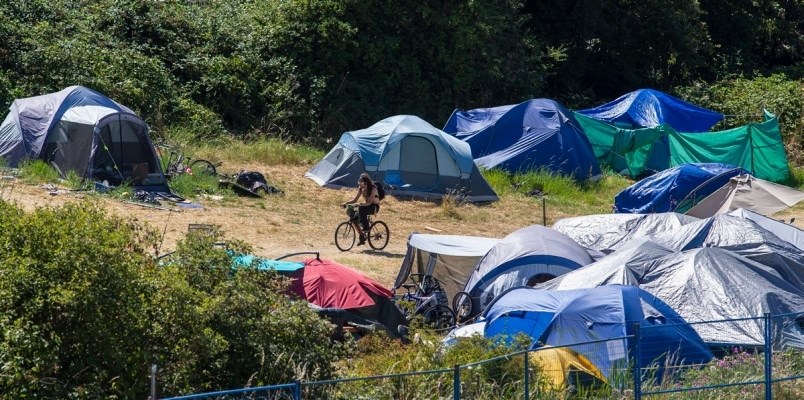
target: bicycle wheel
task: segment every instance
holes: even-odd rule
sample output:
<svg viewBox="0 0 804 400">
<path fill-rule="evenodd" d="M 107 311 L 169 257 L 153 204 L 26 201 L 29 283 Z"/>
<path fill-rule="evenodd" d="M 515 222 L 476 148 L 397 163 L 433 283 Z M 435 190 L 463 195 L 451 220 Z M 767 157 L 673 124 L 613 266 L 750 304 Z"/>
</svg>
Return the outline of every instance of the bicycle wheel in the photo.
<svg viewBox="0 0 804 400">
<path fill-rule="evenodd" d="M 390 234 L 388 226 L 384 222 L 380 221 L 375 221 L 377 222 L 372 223 L 368 237 L 368 241 L 371 248 L 377 250 L 382 250 L 387 246 L 389 239 Z"/>
<path fill-rule="evenodd" d="M 422 315 L 426 324 L 436 331 L 445 331 L 455 326 L 455 322 L 456 320 L 454 312 L 448 307 L 440 305 L 436 305 L 424 311 Z"/>
<path fill-rule="evenodd" d="M 456 316 L 457 322 L 461 322 L 465 321 L 470 318 L 473 314 L 473 303 L 470 294 L 462 291 L 456 294 L 453 299 L 452 304 L 453 309 Z"/>
<path fill-rule="evenodd" d="M 206 174 L 212 176 L 217 176 L 217 172 L 216 168 L 214 164 L 207 160 L 201 159 L 197 159 L 190 164 L 190 169 L 195 173 Z"/>
<path fill-rule="evenodd" d="M 353 226 L 350 222 L 344 222 L 339 224 L 335 232 L 335 243 L 338 249 L 342 251 L 348 251 L 354 246 L 356 238 L 356 234 L 355 230 Z"/>
</svg>

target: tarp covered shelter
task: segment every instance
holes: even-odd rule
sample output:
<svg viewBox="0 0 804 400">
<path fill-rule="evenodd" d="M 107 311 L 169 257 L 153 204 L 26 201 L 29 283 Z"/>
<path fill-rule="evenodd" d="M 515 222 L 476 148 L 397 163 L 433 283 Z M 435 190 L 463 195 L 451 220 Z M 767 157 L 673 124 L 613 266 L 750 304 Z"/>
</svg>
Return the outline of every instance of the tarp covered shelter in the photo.
<svg viewBox="0 0 804 400">
<path fill-rule="evenodd" d="M 676 213 L 658 213 L 656 214 L 602 214 L 562 218 L 553 225 L 554 229 L 566 235 L 582 246 L 608 254 L 632 240 L 669 231 L 675 231 L 684 225 L 700 220 L 697 218 Z"/>
<path fill-rule="evenodd" d="M 684 212 L 697 200 L 702 199 L 721 187 L 732 177 L 747 172 L 741 168 L 719 163 L 701 163 L 699 164 L 685 164 L 667 169 L 637 182 L 622 191 L 615 196 L 615 212 L 622 213 L 641 213 Z"/>
<path fill-rule="evenodd" d="M 408 325 L 405 317 L 392 301 L 393 293 L 388 289 L 357 271 L 333 261 L 317 259 L 303 260 L 304 267 L 288 274 L 292 281 L 288 290 L 303 299 L 323 309 L 341 309 L 371 321 L 375 321 L 382 325 L 394 337 L 399 337 L 401 333 L 397 328 L 401 325 Z"/>
<path fill-rule="evenodd" d="M 804 199 L 804 192 L 782 185 L 773 183 L 750 175 L 745 174 L 730 178 L 720 187 L 707 196 L 697 201 L 685 214 L 689 215 L 704 218 L 742 208 L 765 215 L 769 215 L 784 210 L 793 206 Z"/>
<path fill-rule="evenodd" d="M 537 286 L 538 289 L 562 291 L 616 284 L 637 286 L 661 299 L 688 322 L 721 321 L 716 323 L 691 325 L 707 344 L 718 346 L 761 346 L 764 342 L 764 322 L 761 317 L 767 313 L 774 315 L 801 312 L 804 304 L 804 293 L 781 278 L 777 271 L 725 249 L 705 247 L 677 252 L 654 242 L 642 240 L 634 242 L 602 260 Z M 803 346 L 801 326 L 795 323 L 787 324 L 780 319 L 774 319 L 774 345 Z M 795 320 L 795 315 L 786 321 Z"/>
<path fill-rule="evenodd" d="M 763 122 L 758 122 L 727 130 L 715 132 L 685 132 L 666 125 L 651 128 L 631 129 L 622 128 L 576 113 L 576 118 L 588 137 L 601 164 L 609 164 L 615 171 L 635 177 L 687 163 L 721 163 L 741 167 L 759 178 L 776 182 L 785 181 L 789 175 L 786 154 L 778 122 L 774 115 L 766 111 Z"/>
<path fill-rule="evenodd" d="M 478 166 L 489 169 L 496 168 L 515 173 L 538 170 L 543 170 L 563 175 L 571 176 L 581 181 L 602 174 L 588 139 L 571 112 L 555 101 L 548 99 L 531 99 L 519 104 L 469 110 L 455 110 L 444 127 L 444 131 L 468 143 L 471 147 L 473 157 Z"/>
<path fill-rule="evenodd" d="M 530 285 L 553 278 L 593 262 L 586 250 L 564 234 L 552 229 L 538 225 L 532 225 L 518 230 L 508 235 L 488 251 L 472 272 L 463 290 L 471 296 L 473 314 L 480 312 L 497 295 L 510 288 L 523 285 Z"/>
<path fill-rule="evenodd" d="M 472 158 L 471 151 L 468 144 L 445 133 L 416 116 L 401 115 L 387 118 L 365 129 L 343 133 L 338 142 L 323 159 L 304 175 L 322 186 L 332 188 L 357 187 L 357 181 L 361 172 L 367 172 L 375 181 L 386 182 L 388 194 L 419 197 L 427 199 L 440 199 L 446 194 L 455 194 L 474 202 L 486 202 L 495 201 L 499 198 L 480 173 Z"/>
<path fill-rule="evenodd" d="M 406 282 L 411 273 L 426 275 L 431 275 L 443 283 L 442 287 L 450 300 L 463 289 L 470 275 L 480 260 L 501 239 L 481 237 L 452 235 L 441 235 L 412 233 L 408 239 L 407 250 L 394 285 L 394 291 Z"/>
<path fill-rule="evenodd" d="M 799 289 L 804 290 L 804 252 L 791 244 L 779 238 L 772 233 L 751 220 L 725 214 L 722 214 L 685 225 L 675 230 L 653 235 L 652 240 L 679 251 L 703 247 L 717 247 L 727 249 L 772 268 L 778 272 L 780 276 Z"/>
<path fill-rule="evenodd" d="M 660 91 L 651 89 L 640 89 L 624 95 L 608 103 L 593 108 L 577 111 L 581 114 L 622 128 L 649 128 L 664 125 L 670 126 L 677 130 L 687 132 L 705 132 L 710 130 L 713 126 L 724 118 L 723 114 L 692 104 Z"/>
<path fill-rule="evenodd" d="M 804 252 L 804 231 L 794 226 L 756 213 L 742 208 L 729 212 L 729 215 L 735 216 L 740 218 L 749 219 L 765 229 L 771 232 L 779 238 L 793 245 Z"/>
<path fill-rule="evenodd" d="M 10 107 L 10 111 L 0 127 L 0 156 L 9 166 L 15 166 L 25 159 L 41 159 L 57 169 L 63 177 L 70 171 L 82 178 L 100 181 L 105 180 L 112 184 L 130 181 L 135 185 L 156 185 L 167 191 L 164 177 L 149 136 L 147 124 L 128 108 L 90 89 L 79 86 L 72 86 L 58 92 L 15 100 Z"/>
<path fill-rule="evenodd" d="M 696 332 L 669 306 L 652 294 L 633 286 L 608 285 L 587 289 L 553 291 L 523 287 L 513 288 L 497 297 L 487 308 L 482 316 L 486 321 L 485 336 L 511 338 L 521 333 L 529 336 L 534 347 L 541 344 L 559 346 L 609 339 L 619 339 L 595 346 L 569 346 L 575 351 L 584 355 L 608 378 L 615 366 L 626 362 L 631 344 L 624 337 L 632 335 L 636 322 L 641 326 L 641 348 L 639 364 L 643 368 L 653 365 L 664 366 L 666 358 L 671 356 L 675 363 L 691 364 L 704 363 L 712 359 L 712 354 Z M 667 329 L 648 329 L 657 326 Z"/>
</svg>

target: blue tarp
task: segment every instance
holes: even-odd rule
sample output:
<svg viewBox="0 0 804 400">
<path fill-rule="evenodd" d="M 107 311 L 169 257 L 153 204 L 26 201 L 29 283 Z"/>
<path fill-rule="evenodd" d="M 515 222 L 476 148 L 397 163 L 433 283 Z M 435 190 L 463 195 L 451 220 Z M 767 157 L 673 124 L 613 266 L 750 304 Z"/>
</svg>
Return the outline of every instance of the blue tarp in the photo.
<svg viewBox="0 0 804 400">
<path fill-rule="evenodd" d="M 302 268 L 304 268 L 304 264 L 300 262 L 287 261 L 283 261 L 263 258 L 248 254 L 242 254 L 231 257 L 233 258 L 233 266 L 235 269 L 252 267 L 261 270 L 274 270 L 280 273 L 290 273 Z"/>
<path fill-rule="evenodd" d="M 580 113 L 595 119 L 610 123 L 622 128 L 634 129 L 639 128 L 651 128 L 666 124 L 680 132 L 705 132 L 710 130 L 715 124 L 723 119 L 723 114 L 697 106 L 662 92 L 651 89 L 640 89 L 624 95 L 608 103 L 593 108 L 577 111 Z"/>
<path fill-rule="evenodd" d="M 444 127 L 444 131 L 468 143 L 471 147 L 473 157 L 478 166 L 489 169 L 497 168 L 512 172 L 518 172 L 542 169 L 565 175 L 570 175 L 579 180 L 584 180 L 602 173 L 588 139 L 572 113 L 557 102 L 547 99 L 532 99 L 519 104 L 469 110 L 455 110 Z"/>
<path fill-rule="evenodd" d="M 707 362 L 713 355 L 700 337 L 675 311 L 656 297 L 637 287 L 617 285 L 608 285 L 588 289 L 553 291 L 522 287 L 512 289 L 498 296 L 489 306 L 483 315 L 486 321 L 485 336 L 490 337 L 501 335 L 506 338 L 512 338 L 519 334 L 525 334 L 531 338 L 533 347 L 544 345 L 558 346 L 600 340 L 621 338 L 634 334 L 634 324 L 640 323 L 640 368 L 656 363 L 661 369 L 670 353 L 674 363 L 694 364 Z M 626 362 L 632 344 L 624 339 L 595 345 L 571 346 L 572 349 L 584 355 L 606 375 L 610 376 L 613 366 Z"/>
<path fill-rule="evenodd" d="M 635 183 L 622 191 L 615 196 L 615 211 L 619 213 L 643 213 L 684 212 L 691 204 L 685 201 L 694 192 L 694 197 L 698 199 L 704 198 L 726 184 L 731 177 L 746 173 L 742 168 L 720 163 L 699 163 L 697 164 L 685 164 L 662 171 Z"/>
</svg>

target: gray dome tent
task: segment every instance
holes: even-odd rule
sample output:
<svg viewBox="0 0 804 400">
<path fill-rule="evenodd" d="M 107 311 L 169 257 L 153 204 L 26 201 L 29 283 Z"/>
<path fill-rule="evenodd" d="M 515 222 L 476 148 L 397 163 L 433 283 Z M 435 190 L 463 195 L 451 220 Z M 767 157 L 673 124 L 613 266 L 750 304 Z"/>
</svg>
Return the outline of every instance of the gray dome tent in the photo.
<svg viewBox="0 0 804 400">
<path fill-rule="evenodd" d="M 58 92 L 15 100 L 11 106 L 10 111 L 0 127 L 0 156 L 12 168 L 27 159 L 41 159 L 57 169 L 63 177 L 71 170 L 84 179 L 97 180 L 106 180 L 113 184 L 130 181 L 135 185 L 153 185 L 166 190 L 165 180 L 148 134 L 148 125 L 130 109 L 90 89 L 79 86 L 72 86 Z"/>
</svg>

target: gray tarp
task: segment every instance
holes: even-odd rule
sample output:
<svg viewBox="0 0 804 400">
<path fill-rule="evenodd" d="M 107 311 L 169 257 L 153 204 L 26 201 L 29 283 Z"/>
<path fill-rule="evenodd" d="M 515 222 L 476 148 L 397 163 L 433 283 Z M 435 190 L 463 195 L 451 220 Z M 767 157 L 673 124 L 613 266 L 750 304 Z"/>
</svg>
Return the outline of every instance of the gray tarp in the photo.
<svg viewBox="0 0 804 400">
<path fill-rule="evenodd" d="M 741 208 L 728 213 L 730 215 L 751 220 L 774 234 L 781 239 L 795 246 L 804 252 L 804 231 L 792 225 L 772 219 L 748 210 Z"/>
<path fill-rule="evenodd" d="M 667 303 L 688 322 L 707 321 L 760 317 L 766 313 L 775 314 L 804 312 L 804 293 L 787 282 L 773 269 L 724 249 L 714 248 L 698 248 L 675 253 L 662 245 L 648 241 L 637 241 L 602 260 L 537 286 L 540 289 L 562 290 L 592 287 L 610 284 L 622 284 L 640 287 Z M 759 346 L 763 344 L 763 320 L 759 318 L 751 320 L 733 321 L 711 324 L 693 324 L 692 326 L 707 343 L 714 345 L 730 345 Z M 774 344 L 804 347 L 801 327 L 795 323 L 774 326 Z"/>
<path fill-rule="evenodd" d="M 672 213 L 642 214 L 603 214 L 574 217 L 560 219 L 553 225 L 554 229 L 568 236 L 584 247 L 606 253 L 610 253 L 631 240 L 668 231 L 673 231 L 682 226 L 698 220 L 697 218 L 670 212 Z"/>
<path fill-rule="evenodd" d="M 652 240 L 677 250 L 685 250 L 702 247 L 717 247 L 727 249 L 774 269 L 787 281 L 798 288 L 804 290 L 804 253 L 790 243 L 780 239 L 772 233 L 750 220 L 725 214 L 721 214 L 686 225 L 673 231 L 655 235 Z"/>
</svg>

